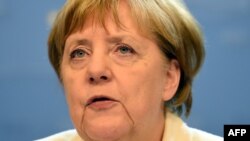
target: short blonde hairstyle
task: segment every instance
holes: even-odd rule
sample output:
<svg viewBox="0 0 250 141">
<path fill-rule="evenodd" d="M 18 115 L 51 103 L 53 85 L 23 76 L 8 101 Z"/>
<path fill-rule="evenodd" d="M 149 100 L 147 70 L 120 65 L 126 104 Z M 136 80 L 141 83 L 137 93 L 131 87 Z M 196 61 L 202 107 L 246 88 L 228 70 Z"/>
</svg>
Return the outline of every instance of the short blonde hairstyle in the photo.
<svg viewBox="0 0 250 141">
<path fill-rule="evenodd" d="M 201 67 L 205 53 L 204 48 L 202 34 L 199 25 L 187 9 L 181 0 L 125 0 L 129 5 L 132 16 L 137 24 L 139 25 L 141 31 L 147 33 L 155 39 L 159 47 L 165 55 L 167 59 L 175 59 L 178 61 L 181 71 L 181 80 L 177 91 L 175 95 L 171 100 L 166 102 L 166 106 L 173 112 L 181 115 L 184 107 L 186 116 L 188 116 L 190 112 L 192 104 L 192 82 L 194 77 Z M 58 14 L 50 33 L 48 40 L 48 52 L 50 61 L 60 79 L 61 79 L 60 72 L 60 66 L 64 50 L 65 42 L 68 36 L 74 32 L 81 29 L 89 16 L 95 16 L 96 20 L 100 22 L 105 28 L 105 17 L 109 12 L 113 16 L 114 22 L 120 27 L 123 25 L 119 22 L 118 11 L 119 0 L 68 0 Z"/>
</svg>

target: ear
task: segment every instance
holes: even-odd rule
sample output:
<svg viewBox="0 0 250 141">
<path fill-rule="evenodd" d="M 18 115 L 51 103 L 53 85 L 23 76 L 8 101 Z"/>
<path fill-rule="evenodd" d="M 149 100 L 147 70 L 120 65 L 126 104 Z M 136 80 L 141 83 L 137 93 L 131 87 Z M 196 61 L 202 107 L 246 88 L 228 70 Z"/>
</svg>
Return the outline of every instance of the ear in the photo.
<svg viewBox="0 0 250 141">
<path fill-rule="evenodd" d="M 164 90 L 163 97 L 162 97 L 164 101 L 167 101 L 171 99 L 175 94 L 178 88 L 180 80 L 181 74 L 181 73 L 178 61 L 174 59 L 172 59 L 167 66 L 166 70 L 165 85 Z"/>
</svg>

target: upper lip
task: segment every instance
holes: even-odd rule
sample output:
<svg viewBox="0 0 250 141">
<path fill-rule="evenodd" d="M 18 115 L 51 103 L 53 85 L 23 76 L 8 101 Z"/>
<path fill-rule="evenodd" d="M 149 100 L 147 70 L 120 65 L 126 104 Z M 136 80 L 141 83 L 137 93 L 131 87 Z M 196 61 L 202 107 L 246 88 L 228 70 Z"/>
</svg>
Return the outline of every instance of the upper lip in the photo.
<svg viewBox="0 0 250 141">
<path fill-rule="evenodd" d="M 115 100 L 115 99 L 108 96 L 102 95 L 95 95 L 97 96 L 93 96 L 88 99 L 86 103 L 86 107 L 87 106 L 97 101 L 103 100 L 116 101 L 118 100 Z"/>
</svg>

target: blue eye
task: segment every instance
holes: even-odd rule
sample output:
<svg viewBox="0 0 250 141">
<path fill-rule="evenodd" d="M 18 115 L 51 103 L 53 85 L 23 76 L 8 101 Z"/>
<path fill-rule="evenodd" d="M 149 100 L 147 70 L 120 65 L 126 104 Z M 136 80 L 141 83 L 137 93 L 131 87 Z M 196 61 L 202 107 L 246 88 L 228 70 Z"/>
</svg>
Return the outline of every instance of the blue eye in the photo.
<svg viewBox="0 0 250 141">
<path fill-rule="evenodd" d="M 132 53 L 130 54 L 134 53 L 134 50 L 131 48 L 127 46 L 120 46 L 118 49 L 118 50 L 121 54 L 125 54 Z"/>
<path fill-rule="evenodd" d="M 73 51 L 70 55 L 71 58 L 81 58 L 85 56 L 86 54 L 87 53 L 83 50 L 81 49 L 77 49 Z"/>
</svg>

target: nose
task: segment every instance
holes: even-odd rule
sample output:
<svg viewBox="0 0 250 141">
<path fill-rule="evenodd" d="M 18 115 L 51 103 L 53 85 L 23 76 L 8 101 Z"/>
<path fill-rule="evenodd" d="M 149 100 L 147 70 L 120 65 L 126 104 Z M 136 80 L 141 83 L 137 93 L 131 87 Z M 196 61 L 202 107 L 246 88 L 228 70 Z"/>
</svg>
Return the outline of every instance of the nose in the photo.
<svg viewBox="0 0 250 141">
<path fill-rule="evenodd" d="M 106 57 L 99 55 L 95 55 L 97 56 L 92 56 L 91 60 L 88 65 L 87 74 L 87 81 L 92 84 L 100 84 L 108 82 L 111 80 L 111 72 L 109 64 Z"/>
</svg>

